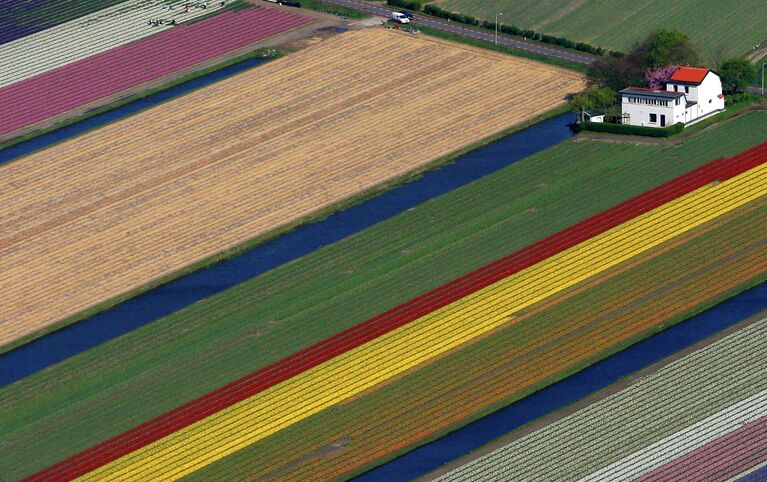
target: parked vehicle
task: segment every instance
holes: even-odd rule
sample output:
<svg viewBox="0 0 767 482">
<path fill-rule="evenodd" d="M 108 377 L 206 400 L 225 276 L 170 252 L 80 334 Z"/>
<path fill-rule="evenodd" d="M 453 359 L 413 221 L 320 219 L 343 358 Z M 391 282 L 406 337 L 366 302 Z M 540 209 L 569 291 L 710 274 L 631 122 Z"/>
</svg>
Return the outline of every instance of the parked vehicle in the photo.
<svg viewBox="0 0 767 482">
<path fill-rule="evenodd" d="M 390 20 L 396 23 L 403 24 L 411 23 L 410 22 L 410 20 L 404 13 L 400 12 L 392 12 L 389 17 Z"/>
</svg>

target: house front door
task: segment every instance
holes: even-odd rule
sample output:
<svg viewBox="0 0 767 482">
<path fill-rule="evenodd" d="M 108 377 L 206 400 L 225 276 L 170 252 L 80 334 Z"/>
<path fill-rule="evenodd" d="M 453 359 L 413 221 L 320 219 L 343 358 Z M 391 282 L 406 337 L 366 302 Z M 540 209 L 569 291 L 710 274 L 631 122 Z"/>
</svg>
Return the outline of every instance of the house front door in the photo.
<svg viewBox="0 0 767 482">
<path fill-rule="evenodd" d="M 661 127 L 665 127 L 666 125 L 666 116 L 662 114 L 660 116 L 660 125 Z"/>
</svg>

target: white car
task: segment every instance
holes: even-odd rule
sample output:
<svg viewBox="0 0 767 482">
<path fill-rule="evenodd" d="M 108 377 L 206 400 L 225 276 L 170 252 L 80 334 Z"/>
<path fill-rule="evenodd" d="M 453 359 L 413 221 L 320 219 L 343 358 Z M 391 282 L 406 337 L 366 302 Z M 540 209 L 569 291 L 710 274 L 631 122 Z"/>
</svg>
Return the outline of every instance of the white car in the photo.
<svg viewBox="0 0 767 482">
<path fill-rule="evenodd" d="M 403 13 L 399 12 L 392 12 L 389 17 L 390 20 L 394 22 L 402 24 L 406 24 L 410 23 L 410 19 Z"/>
</svg>

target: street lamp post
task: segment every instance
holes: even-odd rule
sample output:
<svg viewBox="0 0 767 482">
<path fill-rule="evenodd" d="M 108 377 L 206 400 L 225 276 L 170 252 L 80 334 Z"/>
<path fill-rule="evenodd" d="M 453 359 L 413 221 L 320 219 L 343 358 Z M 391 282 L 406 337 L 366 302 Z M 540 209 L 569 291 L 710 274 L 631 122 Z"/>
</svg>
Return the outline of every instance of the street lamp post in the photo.
<svg viewBox="0 0 767 482">
<path fill-rule="evenodd" d="M 496 13 L 495 20 L 495 45 L 499 44 L 498 43 L 498 20 L 499 16 L 501 16 L 504 14 L 501 12 L 497 14 Z"/>
</svg>

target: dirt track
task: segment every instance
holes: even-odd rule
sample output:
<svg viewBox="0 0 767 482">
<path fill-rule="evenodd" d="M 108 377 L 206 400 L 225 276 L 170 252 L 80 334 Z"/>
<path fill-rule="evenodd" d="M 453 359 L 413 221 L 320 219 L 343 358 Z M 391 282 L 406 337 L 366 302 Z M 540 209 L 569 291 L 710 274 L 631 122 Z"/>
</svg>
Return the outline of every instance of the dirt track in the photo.
<svg viewBox="0 0 767 482">
<path fill-rule="evenodd" d="M 7 343 L 203 259 L 285 225 L 392 178 L 408 172 L 471 143 L 561 104 L 566 93 L 578 91 L 584 83 L 577 74 L 533 62 L 379 29 L 344 34 L 307 49 L 10 164 L 0 169 L 0 293 L 7 302 L 0 306 L 0 343 Z"/>
</svg>

